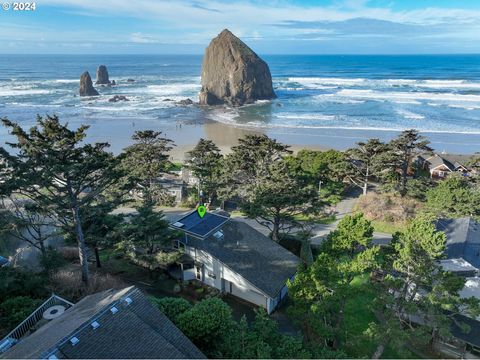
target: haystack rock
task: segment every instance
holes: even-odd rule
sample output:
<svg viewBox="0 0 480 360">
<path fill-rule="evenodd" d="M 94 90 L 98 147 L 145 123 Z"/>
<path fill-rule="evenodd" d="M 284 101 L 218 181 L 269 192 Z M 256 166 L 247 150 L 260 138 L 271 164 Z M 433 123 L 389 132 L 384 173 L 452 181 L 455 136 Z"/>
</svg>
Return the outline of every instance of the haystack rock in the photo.
<svg viewBox="0 0 480 360">
<path fill-rule="evenodd" d="M 201 82 L 202 86 L 199 96 L 199 103 L 202 105 L 218 105 L 225 104 L 237 106 L 254 102 L 258 100 L 274 99 L 276 96 L 273 90 L 271 74 L 268 65 L 252 50 L 243 42 L 227 29 L 225 29 L 215 38 L 210 43 L 205 52 L 202 68 L 202 78 Z"/>
<path fill-rule="evenodd" d="M 96 75 L 96 79 L 97 79 L 95 84 L 98 85 L 110 85 L 111 83 L 109 79 L 109 76 L 107 68 L 105 65 L 100 65 L 97 70 Z"/>
<path fill-rule="evenodd" d="M 80 96 L 98 96 L 99 94 L 95 88 L 94 89 L 93 84 L 90 75 L 88 71 L 86 71 L 81 75 L 80 80 L 80 88 L 79 92 Z"/>
</svg>

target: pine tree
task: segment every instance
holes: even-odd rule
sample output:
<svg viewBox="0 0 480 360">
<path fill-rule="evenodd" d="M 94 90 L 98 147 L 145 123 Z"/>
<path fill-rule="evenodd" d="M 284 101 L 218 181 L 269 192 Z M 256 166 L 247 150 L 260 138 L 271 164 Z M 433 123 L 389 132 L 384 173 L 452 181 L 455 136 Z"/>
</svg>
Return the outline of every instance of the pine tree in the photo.
<svg viewBox="0 0 480 360">
<path fill-rule="evenodd" d="M 109 147 L 109 143 L 83 144 L 88 126 L 82 126 L 75 130 L 70 130 L 66 124 L 61 124 L 57 116 L 48 116 L 44 118 L 38 116 L 36 125 L 27 131 L 17 124 L 6 119 L 2 119 L 3 125 L 9 128 L 16 141 L 8 144 L 15 152 L 9 153 L 5 148 L 0 148 L 0 157 L 9 166 L 8 175 L 0 186 L 0 191 L 6 195 L 20 195 L 28 197 L 31 201 L 44 211 L 52 214 L 57 222 L 67 226 L 72 225 L 77 240 L 83 281 L 87 284 L 89 279 L 88 257 L 82 222 L 82 210 L 101 196 L 103 192 L 118 181 L 120 174 L 117 170 L 118 159 L 105 150 Z"/>
</svg>

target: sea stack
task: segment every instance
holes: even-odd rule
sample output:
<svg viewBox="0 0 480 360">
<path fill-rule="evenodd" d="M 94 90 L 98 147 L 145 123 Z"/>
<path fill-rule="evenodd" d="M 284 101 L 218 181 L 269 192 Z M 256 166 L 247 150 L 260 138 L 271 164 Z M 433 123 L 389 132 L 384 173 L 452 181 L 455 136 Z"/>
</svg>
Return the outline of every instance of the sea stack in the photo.
<svg viewBox="0 0 480 360">
<path fill-rule="evenodd" d="M 273 88 L 271 74 L 268 65 L 259 56 L 237 37 L 226 28 L 218 36 L 214 38 L 206 49 L 203 61 L 201 82 L 202 86 L 199 96 L 199 104 L 204 105 L 220 105 L 224 104 L 236 106 L 255 102 L 257 100 L 264 100 L 276 98 Z"/>
<path fill-rule="evenodd" d="M 109 79 L 109 76 L 107 68 L 105 65 L 100 65 L 97 70 L 96 75 L 96 85 L 110 85 L 111 83 Z"/>
<path fill-rule="evenodd" d="M 95 88 L 94 89 L 93 84 L 90 75 L 88 71 L 86 71 L 81 75 L 80 80 L 80 88 L 79 92 L 80 96 L 98 96 L 99 94 Z"/>
</svg>

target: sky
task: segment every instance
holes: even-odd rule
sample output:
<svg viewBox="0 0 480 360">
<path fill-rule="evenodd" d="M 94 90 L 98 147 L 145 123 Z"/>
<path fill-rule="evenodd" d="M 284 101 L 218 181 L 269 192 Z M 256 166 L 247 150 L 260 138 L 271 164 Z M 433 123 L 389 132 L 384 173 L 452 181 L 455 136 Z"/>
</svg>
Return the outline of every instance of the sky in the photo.
<svg viewBox="0 0 480 360">
<path fill-rule="evenodd" d="M 210 0 L 38 0 L 35 11 L 0 10 L 0 53 L 57 54 L 202 54 L 209 41 L 225 28 L 229 29 L 260 54 L 431 54 L 480 53 L 480 0 L 241 0 L 220 1 Z"/>
</svg>

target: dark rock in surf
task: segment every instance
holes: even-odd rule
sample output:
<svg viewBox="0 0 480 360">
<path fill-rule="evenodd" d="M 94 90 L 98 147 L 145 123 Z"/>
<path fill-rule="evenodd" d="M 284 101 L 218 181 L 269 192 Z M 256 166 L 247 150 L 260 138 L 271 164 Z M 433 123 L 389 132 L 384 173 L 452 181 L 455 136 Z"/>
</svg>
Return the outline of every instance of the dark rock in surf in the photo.
<svg viewBox="0 0 480 360">
<path fill-rule="evenodd" d="M 226 28 L 215 38 L 210 43 L 205 52 L 202 68 L 202 88 L 199 95 L 199 103 L 202 105 L 219 105 L 224 104 L 236 106 L 255 102 L 257 100 L 266 100 L 276 98 L 273 88 L 271 74 L 268 65 L 259 56 L 237 37 Z"/>
<path fill-rule="evenodd" d="M 110 84 L 113 86 L 117 85 L 115 80 L 111 80 Z"/>
<path fill-rule="evenodd" d="M 109 79 L 109 76 L 107 68 L 105 65 L 100 65 L 97 70 L 96 75 L 96 85 L 111 85 L 111 83 Z"/>
<path fill-rule="evenodd" d="M 80 80 L 80 84 L 79 95 L 82 96 L 98 96 L 99 94 L 95 88 L 94 89 L 93 84 L 90 75 L 88 71 L 86 71 L 81 75 Z"/>
<path fill-rule="evenodd" d="M 185 106 L 193 105 L 194 103 L 191 99 L 187 98 L 188 99 L 183 99 L 177 102 L 176 104 L 180 105 Z"/>
<path fill-rule="evenodd" d="M 128 101 L 130 100 L 126 97 L 122 95 L 116 95 L 114 96 L 107 101 L 111 102 L 126 101 Z"/>
<path fill-rule="evenodd" d="M 129 79 L 128 77 L 127 82 L 131 83 L 135 82 L 135 80 L 130 78 Z"/>
</svg>

